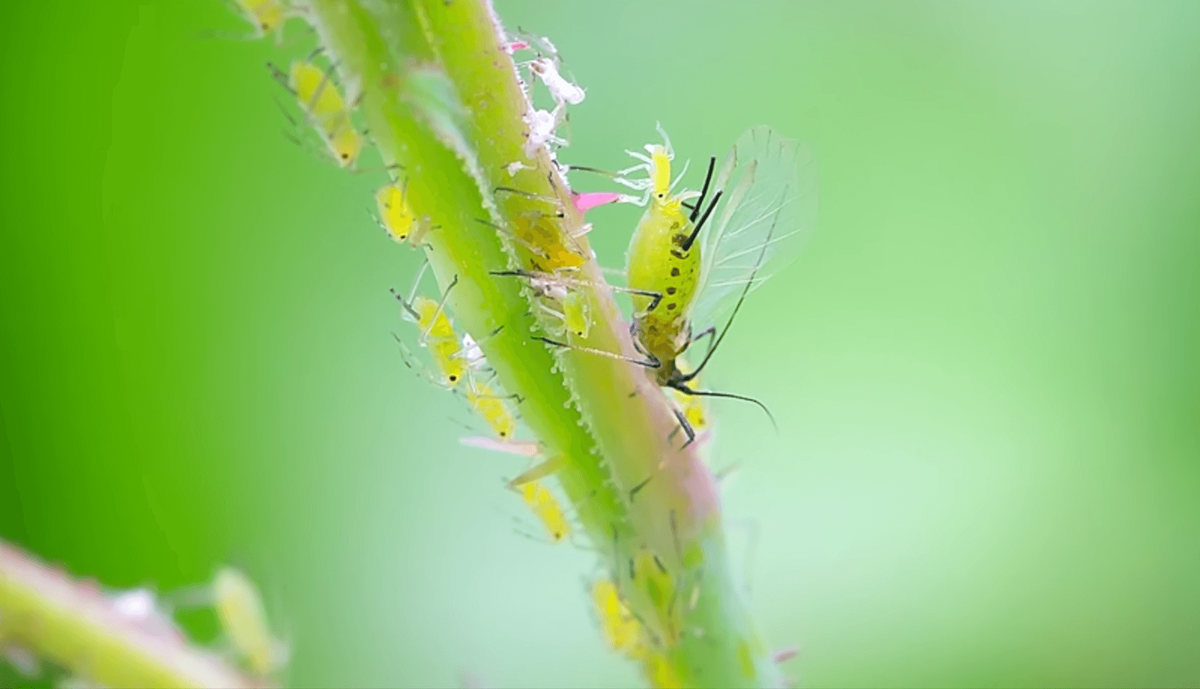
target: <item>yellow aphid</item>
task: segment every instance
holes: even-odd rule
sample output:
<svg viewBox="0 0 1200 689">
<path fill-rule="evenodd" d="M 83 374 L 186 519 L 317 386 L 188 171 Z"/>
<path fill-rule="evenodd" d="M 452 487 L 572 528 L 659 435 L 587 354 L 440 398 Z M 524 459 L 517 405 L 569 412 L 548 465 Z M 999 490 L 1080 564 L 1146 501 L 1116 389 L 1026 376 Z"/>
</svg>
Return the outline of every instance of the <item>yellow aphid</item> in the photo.
<svg viewBox="0 0 1200 689">
<path fill-rule="evenodd" d="M 587 259 L 577 249 L 570 247 L 566 244 L 554 221 L 555 217 L 538 212 L 532 211 L 514 218 L 514 232 L 519 244 L 533 255 L 530 259 L 531 266 L 535 271 L 550 272 L 579 269 Z"/>
<path fill-rule="evenodd" d="M 647 549 L 641 549 L 634 557 L 632 567 L 633 581 L 634 585 L 646 593 L 651 602 L 664 619 L 670 616 L 671 610 L 674 603 L 675 584 L 670 574 L 655 555 Z"/>
<path fill-rule="evenodd" d="M 665 386 L 676 373 L 676 358 L 688 345 L 688 315 L 700 280 L 701 258 L 696 218 L 699 204 L 690 215 L 683 206 L 684 201 L 704 194 L 693 192 L 671 194 L 671 155 L 665 146 L 651 145 L 646 147 L 651 154 L 646 164 L 651 182 L 649 205 L 639 222 L 630 244 L 627 260 L 627 283 L 629 288 L 660 295 L 659 299 L 634 295 L 634 332 L 643 350 L 661 364 L 655 371 L 657 382 Z"/>
<path fill-rule="evenodd" d="M 621 600 L 615 585 L 610 579 L 600 578 L 592 586 L 591 595 L 604 635 L 612 650 L 628 652 L 633 650 L 638 643 L 640 632 L 640 626 Z"/>
<path fill-rule="evenodd" d="M 355 163 L 362 149 L 363 137 L 355 128 L 352 118 L 352 108 L 348 106 L 339 88 L 333 81 L 332 69 L 322 69 L 309 60 L 296 60 L 292 64 L 286 79 L 286 85 L 296 98 L 308 121 L 316 130 L 339 166 L 348 167 Z M 276 79 L 281 78 L 276 69 Z"/>
<path fill-rule="evenodd" d="M 405 187 L 393 182 L 386 185 L 376 192 L 376 199 L 381 222 L 391 238 L 400 243 L 408 241 L 414 246 L 419 245 L 430 228 L 427 219 L 418 220 L 408 204 Z"/>
<path fill-rule="evenodd" d="M 488 383 L 473 381 L 468 385 L 466 395 L 468 403 L 475 412 L 484 420 L 500 440 L 509 440 L 514 436 L 516 428 L 516 420 L 509 408 L 504 397 Z"/>
<path fill-rule="evenodd" d="M 412 308 L 416 315 L 416 321 L 423 340 L 450 338 L 455 338 L 455 333 L 449 317 L 440 303 L 430 298 L 422 296 L 418 296 L 413 299 Z"/>
<path fill-rule="evenodd" d="M 565 326 L 570 332 L 579 337 L 586 338 L 590 332 L 591 322 L 590 309 L 586 294 L 579 290 L 568 290 L 561 302 L 563 318 Z"/>
<path fill-rule="evenodd" d="M 287 17 L 288 9 L 285 0 L 236 0 L 235 7 L 255 28 L 255 37 L 262 37 L 277 29 Z"/>
<path fill-rule="evenodd" d="M 461 345 L 454 336 L 443 338 L 429 338 L 428 343 L 430 353 L 435 365 L 448 386 L 453 387 L 466 377 L 468 366 L 466 360 L 462 355 Z"/>
<path fill-rule="evenodd" d="M 271 634 L 262 600 L 257 590 L 249 579 L 239 571 L 230 567 L 223 567 L 217 572 L 213 584 L 213 601 L 222 629 L 237 652 L 255 673 L 265 676 L 275 671 L 280 664 L 279 644 Z"/>
<path fill-rule="evenodd" d="M 643 660 L 643 669 L 647 680 L 654 689 L 680 689 L 684 686 L 676 670 L 665 655 L 661 653 L 651 653 Z"/>
<path fill-rule="evenodd" d="M 570 523 L 555 495 L 538 480 L 523 484 L 519 489 L 523 500 L 543 525 L 552 541 L 557 543 L 569 536 L 571 529 Z"/>
</svg>

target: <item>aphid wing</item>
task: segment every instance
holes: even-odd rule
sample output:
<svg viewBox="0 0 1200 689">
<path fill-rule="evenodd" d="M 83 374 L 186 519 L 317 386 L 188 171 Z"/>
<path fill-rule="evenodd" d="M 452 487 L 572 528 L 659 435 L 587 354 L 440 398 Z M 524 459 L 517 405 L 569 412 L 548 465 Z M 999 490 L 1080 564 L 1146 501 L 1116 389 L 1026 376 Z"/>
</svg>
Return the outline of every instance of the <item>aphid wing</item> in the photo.
<svg viewBox="0 0 1200 689">
<path fill-rule="evenodd" d="M 816 165 L 809 145 L 783 138 L 769 127 L 758 126 L 740 136 L 730 157 L 733 171 L 728 183 L 734 186 L 704 244 L 700 292 L 693 310 L 692 321 L 697 328 L 717 323 L 753 276 L 752 290 L 795 258 L 815 223 L 817 206 Z"/>
</svg>

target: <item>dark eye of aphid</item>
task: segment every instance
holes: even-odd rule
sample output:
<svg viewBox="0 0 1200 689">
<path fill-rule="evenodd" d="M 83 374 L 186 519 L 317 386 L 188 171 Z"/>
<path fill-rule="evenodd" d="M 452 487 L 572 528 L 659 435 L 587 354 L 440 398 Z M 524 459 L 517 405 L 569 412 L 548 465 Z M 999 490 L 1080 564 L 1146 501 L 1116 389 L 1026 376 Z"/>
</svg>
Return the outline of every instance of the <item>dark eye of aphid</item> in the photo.
<svg viewBox="0 0 1200 689">
<path fill-rule="evenodd" d="M 349 158 L 349 154 L 347 153 L 342 153 L 341 155 L 342 159 L 347 159 Z"/>
<path fill-rule="evenodd" d="M 452 376 L 449 376 L 449 381 L 452 382 L 456 382 L 458 378 L 458 377 L 454 375 L 450 375 Z"/>
</svg>

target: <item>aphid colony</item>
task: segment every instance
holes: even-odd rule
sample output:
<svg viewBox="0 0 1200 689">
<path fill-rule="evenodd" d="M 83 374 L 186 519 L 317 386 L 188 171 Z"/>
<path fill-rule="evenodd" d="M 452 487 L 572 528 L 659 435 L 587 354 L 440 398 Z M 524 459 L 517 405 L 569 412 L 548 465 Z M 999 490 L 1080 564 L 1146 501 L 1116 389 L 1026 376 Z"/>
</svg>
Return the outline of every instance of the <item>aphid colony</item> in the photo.
<svg viewBox="0 0 1200 689">
<path fill-rule="evenodd" d="M 711 420 L 703 399 L 717 397 L 750 401 L 769 413 L 761 402 L 742 395 L 700 388 L 700 376 L 727 335 L 746 296 L 794 256 L 816 213 L 811 159 L 805 148 L 762 126 L 743 133 L 719 167 L 712 156 L 699 191 L 681 187 L 688 165 L 673 179 L 674 149 L 660 127 L 662 142 L 645 145 L 645 153 L 629 151 L 636 164 L 613 174 L 582 166 L 559 166 L 562 170 L 600 173 L 634 193 L 569 191 L 574 210 L 581 216 L 599 206 L 618 202 L 645 207 L 630 241 L 622 286 L 592 284 L 582 270 L 594 256 L 581 237 L 593 228 L 587 223 L 570 235 L 559 230 L 566 211 L 557 200 L 509 186 L 498 186 L 495 195 L 518 194 L 534 201 L 502 227 L 480 217 L 508 241 L 520 265 L 496 266 L 491 275 L 522 281 L 532 296 L 547 346 L 629 361 L 645 368 L 650 379 L 666 391 L 686 446 L 710 438 Z M 406 295 L 394 292 L 404 319 L 414 326 L 405 338 L 395 335 L 405 364 L 435 386 L 457 395 L 488 429 L 489 435 L 464 438 L 463 443 L 526 457 L 532 466 L 508 484 L 542 525 L 547 538 L 555 544 L 571 537 L 573 520 L 544 481 L 562 467 L 563 457 L 543 457 L 539 443 L 517 439 L 520 398 L 502 390 L 481 349 L 496 331 L 475 339 L 456 330 L 449 306 L 460 281 L 455 276 L 438 296 L 428 296 L 420 289 L 426 261 Z M 627 573 L 592 581 L 590 593 L 599 625 L 611 648 L 641 663 L 648 679 L 657 687 L 682 686 L 667 655 L 678 638 L 682 614 L 697 604 L 700 584 L 675 581 L 655 555 L 642 549 L 631 558 Z M 282 68 L 269 65 L 275 80 L 288 91 L 323 152 L 341 168 L 356 169 L 369 135 L 355 124 L 356 90 L 339 83 L 334 65 L 318 49 Z M 526 160 L 513 160 L 503 168 L 512 179 L 542 150 L 553 160 L 570 139 L 559 132 L 569 121 L 566 108 L 583 102 L 586 92 L 565 75 L 557 50 L 547 38 L 524 36 L 500 47 L 510 54 L 531 106 L 524 115 Z M 418 250 L 441 228 L 416 212 L 405 171 L 390 169 L 389 180 L 374 193 L 378 223 L 392 240 Z M 639 358 L 588 346 L 597 306 L 592 300 L 597 288 L 625 293 L 630 303 L 630 329 Z M 302 2 L 285 0 L 237 0 L 236 9 L 254 26 L 255 37 L 273 34 L 281 41 L 285 19 L 306 14 Z M 266 639 L 245 616 L 229 612 L 226 631 L 255 670 L 272 667 Z M 638 619 L 627 604 L 630 594 L 656 612 L 652 624 Z M 252 601 L 236 595 L 238 579 L 226 576 L 227 598 L 252 611 Z M 692 345 L 706 342 L 703 356 L 690 354 Z M 406 341 L 426 353 L 418 358 Z M 534 103 L 549 98 L 550 106 L 540 108 Z"/>
</svg>

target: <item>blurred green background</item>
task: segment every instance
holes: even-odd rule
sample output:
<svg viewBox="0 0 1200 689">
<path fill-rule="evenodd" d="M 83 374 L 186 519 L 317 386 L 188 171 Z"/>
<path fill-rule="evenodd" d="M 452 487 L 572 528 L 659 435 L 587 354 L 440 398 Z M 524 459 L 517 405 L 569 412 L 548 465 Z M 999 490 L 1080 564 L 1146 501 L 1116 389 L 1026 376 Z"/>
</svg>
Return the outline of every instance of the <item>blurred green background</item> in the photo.
<svg viewBox="0 0 1200 689">
<path fill-rule="evenodd" d="M 820 224 L 799 261 L 750 299 L 708 377 L 711 385 L 761 397 L 782 422 L 779 436 L 751 406 L 722 405 L 714 465 L 741 464 L 726 490 L 731 542 L 769 641 L 802 648 L 787 670 L 805 686 L 1198 686 L 1200 667 L 1200 2 L 1004 2 L 851 1 L 734 3 L 496 1 L 506 23 L 552 37 L 589 98 L 572 112 L 573 143 L 564 160 L 614 169 L 663 122 L 682 158 L 723 152 L 743 129 L 763 122 L 813 144 L 820 162 Z M 520 536 L 537 527 L 501 484 L 522 462 L 459 446 L 468 410 L 406 371 L 389 332 L 403 329 L 387 287 L 408 285 L 418 257 L 389 243 L 365 213 L 381 175 L 346 175 L 288 141 L 265 59 L 284 63 L 298 51 L 205 34 L 244 29 L 218 2 L 12 3 L 1 46 L 5 89 L 0 290 L 4 357 L 0 369 L 0 535 L 111 586 L 156 585 L 161 591 L 206 579 L 218 562 L 236 562 L 257 578 L 295 649 L 290 681 L 297 686 L 455 686 L 466 671 L 499 686 L 636 686 L 635 669 L 605 651 L 582 591 L 593 556 Z M 636 209 L 597 210 L 593 244 L 606 264 L 620 266 Z"/>
</svg>

